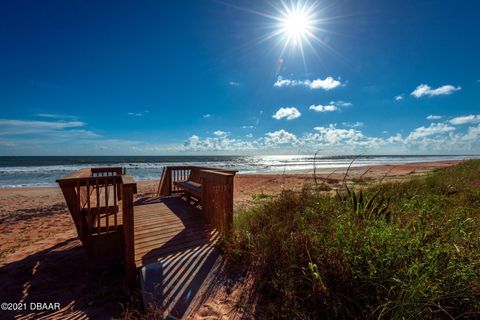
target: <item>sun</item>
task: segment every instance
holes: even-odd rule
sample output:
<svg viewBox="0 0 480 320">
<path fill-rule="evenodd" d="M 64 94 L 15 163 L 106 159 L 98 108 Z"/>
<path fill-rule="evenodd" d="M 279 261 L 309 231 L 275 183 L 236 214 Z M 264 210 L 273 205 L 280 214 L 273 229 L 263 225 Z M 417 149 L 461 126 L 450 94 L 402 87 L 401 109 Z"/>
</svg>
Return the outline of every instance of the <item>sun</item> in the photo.
<svg viewBox="0 0 480 320">
<path fill-rule="evenodd" d="M 316 25 L 317 21 L 315 15 L 315 5 L 307 2 L 298 1 L 287 4 L 282 1 L 282 7 L 279 11 L 279 16 L 275 19 L 278 21 L 276 34 L 280 36 L 280 41 L 284 43 L 284 47 L 291 46 L 299 48 L 303 51 L 304 43 L 310 43 L 310 39 L 315 38 Z"/>
<path fill-rule="evenodd" d="M 280 0 L 278 1 L 267 1 L 274 11 L 272 12 L 258 11 L 251 8 L 246 8 L 231 4 L 229 6 L 235 9 L 247 12 L 269 20 L 258 23 L 266 32 L 258 38 L 254 38 L 249 44 L 257 45 L 265 42 L 272 43 L 275 49 L 280 48 L 279 57 L 276 61 L 282 64 L 286 56 L 292 57 L 292 60 L 302 59 L 305 70 L 307 67 L 306 58 L 310 57 L 312 52 L 318 58 L 320 58 L 317 50 L 320 46 L 328 50 L 333 51 L 333 50 L 325 39 L 325 34 L 331 32 L 325 27 L 339 18 L 335 17 L 328 17 L 328 7 L 322 6 L 320 0 Z M 305 52 L 307 48 L 311 52 Z"/>
<path fill-rule="evenodd" d="M 290 7 L 285 7 L 280 13 L 278 28 L 279 28 L 278 33 L 286 45 L 290 45 L 303 47 L 303 43 L 313 37 L 314 25 L 314 17 L 309 7 L 301 6 L 298 4 Z"/>
</svg>

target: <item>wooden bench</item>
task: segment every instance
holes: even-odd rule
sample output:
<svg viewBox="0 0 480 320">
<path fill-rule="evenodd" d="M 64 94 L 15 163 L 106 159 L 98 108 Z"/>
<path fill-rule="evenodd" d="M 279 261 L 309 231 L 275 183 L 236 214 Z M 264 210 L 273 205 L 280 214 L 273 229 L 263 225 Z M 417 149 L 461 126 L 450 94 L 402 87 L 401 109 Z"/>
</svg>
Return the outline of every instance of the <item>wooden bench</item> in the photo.
<svg viewBox="0 0 480 320">
<path fill-rule="evenodd" d="M 199 183 L 192 181 L 188 180 L 186 181 L 176 181 L 175 180 L 174 185 L 182 189 L 184 191 L 188 204 L 191 200 L 191 195 L 199 201 L 197 202 L 201 202 L 203 197 L 203 186 Z"/>
</svg>

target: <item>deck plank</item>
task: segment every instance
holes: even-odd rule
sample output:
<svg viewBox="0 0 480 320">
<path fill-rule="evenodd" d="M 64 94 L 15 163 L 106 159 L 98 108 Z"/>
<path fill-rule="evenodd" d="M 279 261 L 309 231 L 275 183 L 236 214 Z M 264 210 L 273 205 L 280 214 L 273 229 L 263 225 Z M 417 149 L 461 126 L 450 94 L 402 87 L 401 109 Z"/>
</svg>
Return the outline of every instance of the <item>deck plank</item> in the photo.
<svg viewBox="0 0 480 320">
<path fill-rule="evenodd" d="M 213 247 L 218 235 L 210 226 L 205 225 L 200 210 L 188 204 L 178 197 L 173 197 L 154 200 L 149 200 L 146 204 L 141 201 L 137 201 L 134 210 L 135 250 L 136 267 L 140 267 L 164 259 L 169 256 L 173 256 L 182 252 L 186 252 L 202 246 Z"/>
</svg>

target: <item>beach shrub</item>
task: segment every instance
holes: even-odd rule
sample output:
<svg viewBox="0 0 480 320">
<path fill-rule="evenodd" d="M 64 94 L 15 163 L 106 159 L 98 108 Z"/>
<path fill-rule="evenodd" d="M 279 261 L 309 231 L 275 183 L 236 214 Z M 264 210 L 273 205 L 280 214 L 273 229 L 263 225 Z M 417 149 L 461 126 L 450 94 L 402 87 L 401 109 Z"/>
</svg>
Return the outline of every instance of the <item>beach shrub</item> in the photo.
<svg viewBox="0 0 480 320">
<path fill-rule="evenodd" d="M 260 318 L 311 319 L 355 318 L 362 319 L 426 319 L 479 318 L 480 312 L 480 161 L 473 160 L 403 182 L 349 188 L 339 191 L 337 196 L 328 195 L 306 185 L 301 192 L 285 190 L 277 197 L 264 201 L 258 205 L 244 210 L 235 217 L 233 236 L 223 244 L 226 260 L 232 265 L 245 264 L 257 274 L 259 301 Z"/>
</svg>

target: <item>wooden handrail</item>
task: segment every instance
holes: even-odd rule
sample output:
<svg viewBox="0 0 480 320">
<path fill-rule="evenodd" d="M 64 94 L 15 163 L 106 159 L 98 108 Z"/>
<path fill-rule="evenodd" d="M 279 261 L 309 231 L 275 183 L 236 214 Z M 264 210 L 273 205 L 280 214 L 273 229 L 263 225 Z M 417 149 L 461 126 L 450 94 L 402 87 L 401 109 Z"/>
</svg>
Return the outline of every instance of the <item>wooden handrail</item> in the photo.
<svg viewBox="0 0 480 320">
<path fill-rule="evenodd" d="M 163 173 L 161 178 L 159 184 L 157 191 L 157 196 L 169 196 L 173 194 L 181 192 L 181 190 L 175 186 L 174 182 L 179 181 L 183 181 L 188 180 L 200 183 L 199 174 L 199 170 L 208 170 L 218 172 L 228 173 L 232 174 L 236 174 L 238 172 L 235 170 L 230 170 L 221 168 L 217 168 L 197 166 L 166 166 Z"/>
</svg>

